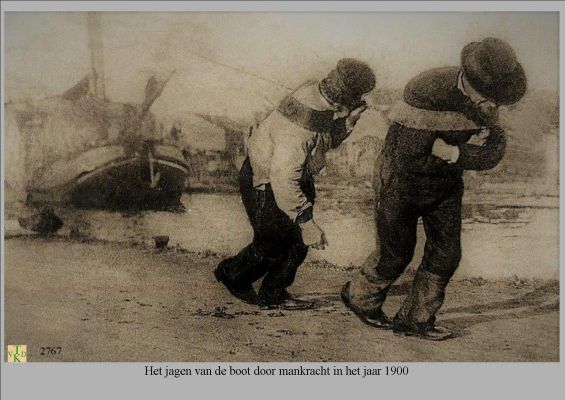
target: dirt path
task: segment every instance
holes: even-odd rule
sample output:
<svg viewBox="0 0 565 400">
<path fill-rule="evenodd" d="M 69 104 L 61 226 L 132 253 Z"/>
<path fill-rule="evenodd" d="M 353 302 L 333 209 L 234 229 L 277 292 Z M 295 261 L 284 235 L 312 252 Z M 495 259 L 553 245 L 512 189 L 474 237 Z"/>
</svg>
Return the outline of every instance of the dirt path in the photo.
<svg viewBox="0 0 565 400">
<path fill-rule="evenodd" d="M 436 343 L 400 337 L 362 325 L 339 301 L 337 294 L 342 284 L 355 271 L 319 263 L 308 263 L 300 269 L 292 291 L 297 295 L 315 300 L 318 306 L 314 310 L 302 311 L 259 310 L 234 299 L 213 279 L 212 270 L 219 260 L 219 256 L 170 250 L 160 253 L 152 249 L 115 244 L 70 242 L 58 239 L 13 238 L 5 240 L 5 344 L 28 344 L 29 361 L 361 361 L 559 361 L 559 286 L 557 281 L 487 281 L 480 279 L 455 281 L 448 289 L 446 303 L 439 317 L 440 322 L 457 330 L 459 336 L 451 341 Z M 409 287 L 401 281 L 393 290 L 384 310 L 391 314 L 398 308 Z M 61 355 L 40 356 L 41 346 L 62 346 Z"/>
</svg>

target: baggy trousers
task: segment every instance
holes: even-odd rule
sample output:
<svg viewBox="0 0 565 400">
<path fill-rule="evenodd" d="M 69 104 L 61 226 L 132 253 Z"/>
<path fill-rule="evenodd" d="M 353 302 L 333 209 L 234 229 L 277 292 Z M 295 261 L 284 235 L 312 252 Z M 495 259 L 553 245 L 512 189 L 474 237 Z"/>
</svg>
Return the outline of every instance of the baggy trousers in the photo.
<svg viewBox="0 0 565 400">
<path fill-rule="evenodd" d="M 279 292 L 292 284 L 298 268 L 304 260 L 307 254 L 308 248 L 303 242 L 299 226 L 295 223 L 277 206 L 272 188 L 268 183 L 263 191 L 253 187 L 253 173 L 249 159 L 246 159 L 240 171 L 239 182 L 241 197 L 254 233 L 253 241 L 235 256 L 224 260 L 226 275 L 234 284 L 242 287 L 251 284 L 264 276 L 261 289 L 259 293 L 267 295 Z M 312 181 L 307 181 L 302 189 L 312 204 L 316 193 Z"/>
<path fill-rule="evenodd" d="M 433 325 L 436 313 L 443 303 L 445 288 L 458 266 L 461 258 L 461 210 L 463 190 L 462 178 L 448 180 L 438 185 L 428 186 L 421 186 L 394 176 L 386 185 L 380 186 L 376 192 L 375 220 L 377 229 L 376 240 L 376 249 L 369 257 L 363 266 L 360 273 L 352 281 L 350 287 L 350 297 L 352 302 L 362 310 L 369 314 L 381 308 L 391 285 L 404 271 L 413 258 L 417 237 L 417 221 L 422 217 L 426 238 L 423 258 L 413 281 L 411 291 L 396 317 L 404 324 L 419 329 Z"/>
</svg>

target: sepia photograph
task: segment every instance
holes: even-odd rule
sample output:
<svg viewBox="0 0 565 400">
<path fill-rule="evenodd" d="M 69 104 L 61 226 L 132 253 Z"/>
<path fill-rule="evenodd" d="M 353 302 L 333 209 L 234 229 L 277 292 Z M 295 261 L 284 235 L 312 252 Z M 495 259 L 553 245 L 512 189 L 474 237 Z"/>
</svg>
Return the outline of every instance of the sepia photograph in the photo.
<svg viewBox="0 0 565 400">
<path fill-rule="evenodd" d="M 559 200 L 559 12 L 225 12 L 113 12 L 109 11 L 49 12 L 3 12 L 3 212 L 4 362 L 259 362 L 263 363 L 492 362 L 560 362 Z"/>
</svg>

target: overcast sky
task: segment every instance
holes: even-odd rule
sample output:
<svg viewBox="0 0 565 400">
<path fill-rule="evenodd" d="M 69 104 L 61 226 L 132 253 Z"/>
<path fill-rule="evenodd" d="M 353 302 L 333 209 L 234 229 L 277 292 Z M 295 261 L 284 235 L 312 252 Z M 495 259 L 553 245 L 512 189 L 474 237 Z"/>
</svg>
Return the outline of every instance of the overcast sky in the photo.
<svg viewBox="0 0 565 400">
<path fill-rule="evenodd" d="M 321 77 L 342 57 L 357 57 L 369 63 L 377 73 L 379 86 L 402 87 L 413 75 L 432 67 L 458 64 L 461 49 L 466 43 L 492 36 L 506 40 L 513 46 L 526 71 L 531 88 L 558 90 L 558 13 L 286 13 L 272 14 L 250 13 L 103 13 L 102 18 L 107 96 L 114 101 L 141 102 L 146 78 L 153 72 L 166 73 L 176 68 L 176 73 L 160 99 L 154 105 L 155 112 L 172 115 L 188 111 L 247 117 L 255 111 L 284 96 L 284 88 L 207 61 L 199 56 L 293 87 L 310 78 Z M 86 13 L 5 13 L 5 99 L 39 98 L 62 93 L 89 72 L 89 53 L 87 45 Z"/>
</svg>

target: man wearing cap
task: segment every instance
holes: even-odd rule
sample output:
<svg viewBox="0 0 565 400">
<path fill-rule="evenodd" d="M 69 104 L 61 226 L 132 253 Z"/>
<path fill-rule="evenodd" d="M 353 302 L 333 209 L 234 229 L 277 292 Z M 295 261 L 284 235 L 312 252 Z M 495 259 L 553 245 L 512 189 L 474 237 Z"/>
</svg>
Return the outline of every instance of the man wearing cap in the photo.
<svg viewBox="0 0 565 400">
<path fill-rule="evenodd" d="M 445 288 L 459 265 L 461 257 L 461 202 L 464 190 L 462 176 L 464 170 L 487 170 L 496 166 L 504 155 L 506 144 L 505 133 L 498 123 L 498 106 L 516 103 L 526 92 L 526 76 L 512 48 L 505 42 L 491 37 L 482 41 L 470 43 L 462 50 L 461 67 L 448 67 L 429 70 L 415 77 L 405 86 L 403 101 L 394 106 L 389 116 L 392 122 L 375 168 L 374 183 L 376 198 L 375 216 L 377 235 L 377 249 L 367 260 L 358 274 L 342 288 L 342 301 L 365 323 L 378 328 L 391 329 L 398 334 L 415 336 L 432 340 L 443 340 L 453 336 L 447 329 L 435 326 L 435 317 L 444 300 Z M 426 238 L 423 258 L 413 280 L 410 292 L 392 322 L 381 310 L 391 284 L 401 275 L 412 259 L 416 242 L 417 222 L 420 217 L 423 221 Z"/>
<path fill-rule="evenodd" d="M 291 297 L 287 290 L 294 280 L 297 269 L 305 258 L 309 247 L 323 249 L 327 243 L 323 232 L 313 219 L 313 209 L 315 196 L 314 177 L 325 165 L 325 152 L 336 147 L 348 137 L 366 106 L 361 97 L 375 87 L 375 77 L 369 65 L 354 59 L 342 59 L 323 81 L 308 81 L 283 100 L 276 110 L 269 114 L 252 133 L 247 142 L 248 156 L 240 170 L 239 183 L 243 202 L 254 233 L 253 241 L 236 255 L 222 261 L 214 272 L 217 280 L 225 285 L 234 296 L 246 302 L 268 307 L 281 306 L 291 308 L 308 307 L 307 303 Z M 252 284 L 264 276 L 257 294 Z"/>
</svg>

